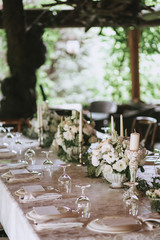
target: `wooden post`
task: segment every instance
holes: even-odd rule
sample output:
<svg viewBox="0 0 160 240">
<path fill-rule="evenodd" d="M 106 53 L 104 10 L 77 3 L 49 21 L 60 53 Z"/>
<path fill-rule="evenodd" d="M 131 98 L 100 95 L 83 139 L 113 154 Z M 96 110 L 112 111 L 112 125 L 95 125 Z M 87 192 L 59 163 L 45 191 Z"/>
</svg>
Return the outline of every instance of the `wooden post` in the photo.
<svg viewBox="0 0 160 240">
<path fill-rule="evenodd" d="M 132 89 L 132 100 L 140 102 L 140 90 L 139 73 L 139 36 L 140 34 L 139 30 L 135 29 L 134 30 L 130 30 L 128 34 L 129 45 L 130 49 L 130 63 L 131 71 Z"/>
</svg>

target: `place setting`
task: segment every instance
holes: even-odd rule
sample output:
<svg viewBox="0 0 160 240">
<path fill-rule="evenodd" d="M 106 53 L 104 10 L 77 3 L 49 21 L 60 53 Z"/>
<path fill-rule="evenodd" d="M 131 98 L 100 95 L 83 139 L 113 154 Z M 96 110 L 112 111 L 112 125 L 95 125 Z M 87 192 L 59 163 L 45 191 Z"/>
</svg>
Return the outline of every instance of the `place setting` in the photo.
<svg viewBox="0 0 160 240">
<path fill-rule="evenodd" d="M 31 172 L 26 169 L 12 169 L 14 170 L 9 170 L 9 171 L 1 175 L 1 178 L 5 179 L 8 183 L 17 183 L 33 181 L 40 181 L 41 177 L 41 173 L 35 173 Z"/>
<path fill-rule="evenodd" d="M 18 196 L 18 199 L 20 203 L 36 202 L 41 201 L 45 201 L 61 199 L 62 197 L 62 196 L 57 190 L 53 188 L 54 189 L 49 190 L 44 187 L 40 185 L 27 185 L 29 186 L 24 186 L 19 189 L 16 192 L 15 190 L 15 195 Z"/>
</svg>

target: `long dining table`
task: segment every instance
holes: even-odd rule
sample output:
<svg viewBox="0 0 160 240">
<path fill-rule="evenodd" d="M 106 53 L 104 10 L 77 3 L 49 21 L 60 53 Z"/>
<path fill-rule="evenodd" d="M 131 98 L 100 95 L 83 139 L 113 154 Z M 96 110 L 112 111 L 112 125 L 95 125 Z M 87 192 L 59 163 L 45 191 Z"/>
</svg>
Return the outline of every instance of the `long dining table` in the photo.
<svg viewBox="0 0 160 240">
<path fill-rule="evenodd" d="M 39 184 L 45 188 L 43 189 L 53 188 L 54 190 L 58 189 L 58 178 L 62 173 L 62 168 L 58 165 L 63 162 L 53 153 L 50 154 L 50 158 L 53 162 L 53 167 L 52 172 L 44 172 L 42 166 L 45 156 L 43 152 L 45 149 L 38 148 L 38 142 L 32 148 L 35 150 L 36 154 L 34 165 L 28 166 L 32 169 L 38 169 L 42 172 L 40 180 L 36 180 L 23 183 L 10 183 L 0 177 L 0 221 L 4 228 L 4 229 L 10 240 L 61 240 L 59 239 L 68 240 L 101 240 L 105 239 L 107 240 L 111 239 L 118 240 L 131 240 L 135 239 L 140 240 L 152 240 L 152 239 L 156 240 L 160 239 L 160 228 L 158 227 L 151 230 L 144 224 L 139 231 L 131 231 L 127 233 L 122 233 L 118 234 L 112 233 L 103 233 L 92 231 L 87 228 L 87 224 L 91 221 L 98 218 L 102 218 L 106 216 L 126 216 L 127 214 L 125 205 L 123 201 L 123 194 L 125 190 L 123 188 L 119 189 L 114 189 L 110 188 L 110 184 L 106 182 L 103 178 L 91 178 L 87 177 L 87 167 L 72 163 L 67 168 L 67 172 L 72 180 L 72 189 L 70 193 L 64 193 L 60 199 L 27 202 L 23 203 L 19 201 L 19 197 L 15 193 L 16 191 L 24 186 Z M 79 184 L 85 185 L 88 184 L 92 185 L 84 191 L 90 200 L 91 206 L 90 218 L 82 218 L 76 215 L 77 221 L 83 223 L 83 227 L 49 229 L 37 230 L 37 224 L 27 218 L 26 214 L 31 211 L 34 207 L 43 206 L 67 207 L 73 211 L 76 209 L 75 202 L 81 193 L 80 189 L 75 186 Z M 138 215 L 146 215 L 151 213 L 150 204 L 146 196 L 139 199 L 139 210 Z M 138 171 L 137 176 L 150 180 L 154 173 L 154 165 L 144 165 L 145 170 L 144 174 Z M 17 161 L 17 158 L 3 160 L 1 157 L 0 162 L 9 162 L 11 163 Z M 0 176 L 5 172 L 1 171 Z M 56 221 L 60 221 L 60 219 L 56 219 Z"/>
</svg>

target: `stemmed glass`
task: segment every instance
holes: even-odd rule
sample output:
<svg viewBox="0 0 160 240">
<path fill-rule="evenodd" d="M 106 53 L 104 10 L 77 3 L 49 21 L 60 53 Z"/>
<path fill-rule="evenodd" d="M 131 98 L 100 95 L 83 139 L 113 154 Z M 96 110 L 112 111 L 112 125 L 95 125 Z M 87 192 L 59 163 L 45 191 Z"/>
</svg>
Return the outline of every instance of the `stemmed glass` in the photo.
<svg viewBox="0 0 160 240">
<path fill-rule="evenodd" d="M 53 152 L 51 151 L 42 151 L 42 153 L 46 154 L 46 157 L 44 161 L 43 160 L 43 165 L 53 165 L 53 163 L 49 158 L 49 154 Z"/>
<path fill-rule="evenodd" d="M 160 175 L 160 149 L 156 149 L 154 150 L 155 152 L 156 157 L 157 156 L 156 160 L 154 162 L 155 175 Z"/>
<path fill-rule="evenodd" d="M 110 127 L 101 127 L 101 130 L 103 130 L 105 134 L 103 138 L 103 140 L 107 139 L 111 136 L 110 135 L 108 131 L 110 130 Z"/>
<path fill-rule="evenodd" d="M 7 133 L 5 137 L 4 144 L 6 146 L 10 148 L 12 148 L 12 145 L 14 136 L 11 132 L 11 130 L 14 128 L 12 127 L 6 127 Z"/>
<path fill-rule="evenodd" d="M 32 166 L 35 162 L 35 158 L 36 154 L 34 150 L 32 148 L 28 148 L 25 152 L 24 155 L 27 163 L 29 164 L 29 162 Z"/>
<path fill-rule="evenodd" d="M 1 141 L 1 145 L 3 145 L 4 141 L 5 133 L 6 135 L 6 130 L 3 126 L 3 122 L 0 122 L 0 135 Z"/>
<path fill-rule="evenodd" d="M 76 205 L 76 211 L 80 214 L 82 218 L 88 218 L 90 217 L 90 213 L 91 205 L 89 198 L 86 196 L 84 192 L 86 188 L 88 188 L 92 185 L 88 184 L 86 185 L 78 185 L 74 186 L 77 187 L 81 188 L 81 196 L 78 198 L 77 199 L 75 203 Z"/>
<path fill-rule="evenodd" d="M 138 214 L 139 203 L 139 199 L 137 190 L 136 185 L 137 187 L 138 183 L 124 183 L 124 185 L 129 186 L 129 189 L 128 190 L 124 192 L 123 196 L 123 200 L 125 204 L 127 210 L 127 214 L 134 216 L 137 216 Z"/>
<path fill-rule="evenodd" d="M 63 173 L 58 179 L 58 188 L 60 192 L 64 192 L 69 193 L 71 192 L 71 178 L 66 172 L 66 167 L 68 167 L 71 165 L 69 164 L 60 164 L 59 166 L 63 168 Z"/>
</svg>

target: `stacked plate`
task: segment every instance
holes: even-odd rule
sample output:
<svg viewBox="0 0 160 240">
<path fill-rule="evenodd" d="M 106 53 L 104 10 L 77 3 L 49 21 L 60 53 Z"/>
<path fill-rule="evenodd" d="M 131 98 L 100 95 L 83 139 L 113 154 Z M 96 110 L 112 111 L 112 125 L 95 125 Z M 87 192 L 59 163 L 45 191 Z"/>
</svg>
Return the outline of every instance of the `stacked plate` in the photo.
<svg viewBox="0 0 160 240">
<path fill-rule="evenodd" d="M 107 216 L 102 218 L 96 219 L 90 222 L 87 226 L 87 227 L 89 230 L 103 233 L 125 233 L 135 231 L 137 231 L 141 229 L 142 225 L 140 221 L 132 217 L 122 216 Z"/>
</svg>

